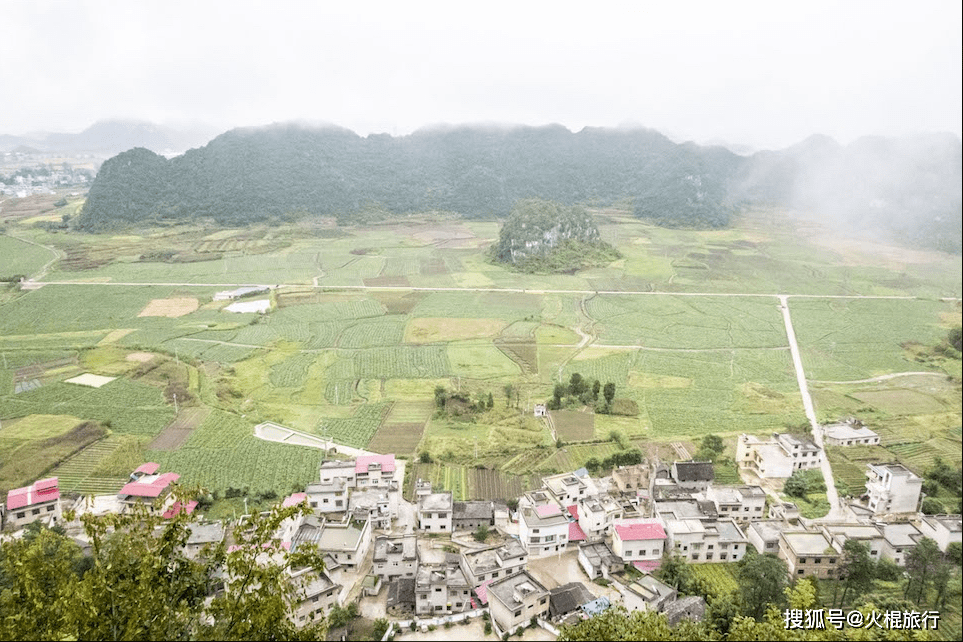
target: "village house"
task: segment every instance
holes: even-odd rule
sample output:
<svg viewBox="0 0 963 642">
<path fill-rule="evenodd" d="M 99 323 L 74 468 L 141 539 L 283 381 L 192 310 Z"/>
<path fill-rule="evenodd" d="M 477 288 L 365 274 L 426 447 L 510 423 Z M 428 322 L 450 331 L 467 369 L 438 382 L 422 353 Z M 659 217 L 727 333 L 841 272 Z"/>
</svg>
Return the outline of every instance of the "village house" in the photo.
<svg viewBox="0 0 963 642">
<path fill-rule="evenodd" d="M 802 531 L 794 531 L 783 531 L 780 535 L 780 548 L 778 556 L 786 562 L 791 578 L 815 577 L 822 579 L 835 577 L 840 555 L 824 532 Z"/>
<path fill-rule="evenodd" d="M 441 492 L 439 493 L 432 493 L 422 497 L 419 501 L 417 514 L 418 522 L 418 528 L 427 532 L 437 532 L 448 533 L 452 532 L 453 501 L 451 492 Z"/>
<path fill-rule="evenodd" d="M 489 501 L 453 501 L 452 528 L 456 531 L 473 531 L 482 526 L 489 527 L 494 527 L 495 523 L 493 502 Z"/>
<path fill-rule="evenodd" d="M 571 582 L 550 590 L 549 595 L 549 618 L 553 621 L 560 622 L 567 619 L 566 623 L 575 623 L 581 619 L 582 607 L 594 601 L 596 597 L 580 582 Z"/>
<path fill-rule="evenodd" d="M 705 491 L 714 479 L 714 473 L 712 462 L 677 461 L 672 464 L 671 471 L 671 477 L 679 487 L 691 491 Z"/>
<path fill-rule="evenodd" d="M 573 473 L 565 473 L 542 478 L 543 486 L 559 504 L 566 507 L 576 504 L 583 499 L 598 492 L 594 485 L 588 477 L 580 477 Z"/>
<path fill-rule="evenodd" d="M 560 554 L 566 550 L 570 530 L 569 526 L 570 521 L 557 504 L 553 502 L 536 506 L 526 506 L 519 511 L 519 540 L 527 549 L 531 557 L 541 557 L 552 554 Z"/>
<path fill-rule="evenodd" d="M 888 464 L 867 464 L 868 470 L 868 480 L 866 484 L 868 508 L 876 515 L 906 513 L 916 513 L 919 502 L 922 485 L 922 479 L 900 464 L 890 463 Z"/>
<path fill-rule="evenodd" d="M 471 610 L 471 588 L 461 569 L 457 566 L 446 564 L 422 564 L 417 571 L 415 587 L 415 613 L 422 616 L 431 616 L 446 615 Z"/>
<path fill-rule="evenodd" d="M 880 445 L 880 437 L 877 433 L 867 428 L 855 418 L 849 418 L 843 421 L 823 427 L 824 442 L 828 445 L 839 446 L 868 445 Z"/>
<path fill-rule="evenodd" d="M 649 480 L 648 467 L 643 464 L 637 464 L 628 466 L 620 466 L 612 470 L 612 476 L 613 482 L 620 493 L 625 493 L 636 495 L 648 490 L 649 484 Z"/>
<path fill-rule="evenodd" d="M 945 553 L 949 545 L 954 542 L 960 543 L 963 532 L 963 522 L 960 514 L 955 515 L 922 515 L 919 529 L 924 536 L 934 540 L 941 551 Z"/>
<path fill-rule="evenodd" d="M 822 449 L 808 438 L 788 433 L 773 433 L 771 439 L 760 439 L 752 435 L 742 434 L 737 442 L 737 462 L 740 468 L 748 470 L 763 479 L 789 478 L 795 471 L 817 468 L 821 465 Z"/>
<path fill-rule="evenodd" d="M 660 520 L 654 519 L 625 521 L 615 524 L 612 539 L 612 552 L 627 563 L 640 562 L 656 562 L 661 560 L 666 548 L 667 537 L 664 526 Z"/>
<path fill-rule="evenodd" d="M 903 566 L 906 560 L 906 555 L 916 547 L 923 534 L 911 522 L 882 524 L 883 543 L 881 553 L 882 558 L 891 560 L 898 565 Z"/>
<path fill-rule="evenodd" d="M 410 534 L 399 536 L 379 536 L 375 539 L 373 553 L 373 573 L 387 581 L 391 581 L 403 577 L 414 578 L 417 572 L 420 556 L 418 546 L 417 536 Z"/>
<path fill-rule="evenodd" d="M 62 518 L 58 478 L 54 477 L 39 480 L 28 486 L 8 491 L 5 508 L 4 523 L 18 529 L 34 521 L 43 520 L 49 524 L 58 522 Z"/>
<path fill-rule="evenodd" d="M 869 549 L 869 555 L 875 561 L 879 561 L 885 543 L 885 539 L 880 529 L 875 524 L 858 524 L 827 524 L 822 526 L 822 530 L 829 538 L 833 546 L 838 552 L 842 553 L 845 542 L 849 540 L 855 540 L 866 544 Z"/>
<path fill-rule="evenodd" d="M 323 462 L 319 469 L 319 479 L 322 484 L 329 484 L 338 479 L 343 479 L 348 489 L 384 488 L 389 489 L 396 488 L 399 480 L 396 479 L 396 463 L 393 453 L 384 455 L 370 455 L 358 457 L 354 460 L 332 460 Z"/>
<path fill-rule="evenodd" d="M 597 540 L 611 534 L 615 521 L 623 517 L 623 510 L 621 505 L 612 498 L 607 496 L 600 496 L 585 499 L 579 502 L 577 506 L 569 507 L 569 511 L 577 521 L 582 531 L 588 540 Z"/>
<path fill-rule="evenodd" d="M 324 481 L 308 483 L 305 490 L 309 505 L 316 513 L 323 514 L 341 512 L 346 512 L 348 505 L 348 491 L 346 478 L 340 477 L 334 477 Z"/>
<path fill-rule="evenodd" d="M 294 624 L 301 626 L 322 619 L 338 602 L 338 598 L 342 587 L 334 582 L 326 573 L 306 568 L 292 573 L 292 581 L 297 583 L 299 590 L 298 594 L 300 598 L 293 612 L 289 617 Z"/>
<path fill-rule="evenodd" d="M 668 545 L 673 552 L 694 563 L 709 562 L 737 562 L 745 555 L 748 545 L 748 539 L 732 519 L 706 520 L 690 518 L 686 519 L 667 519 L 665 529 L 669 539 Z"/>
<path fill-rule="evenodd" d="M 197 559 L 208 546 L 211 549 L 220 543 L 224 541 L 226 532 L 225 528 L 222 522 L 216 521 L 215 522 L 199 524 L 195 523 L 187 526 L 189 533 L 184 549 L 185 555 L 192 559 Z"/>
<path fill-rule="evenodd" d="M 652 611 L 659 612 L 663 611 L 666 605 L 676 599 L 678 595 L 677 590 L 659 580 L 647 572 L 641 578 L 620 588 L 623 599 L 623 604 L 628 611 Z"/>
<path fill-rule="evenodd" d="M 529 624 L 532 618 L 544 618 L 549 612 L 549 591 L 525 570 L 514 575 L 492 582 L 487 588 L 489 610 L 495 632 L 498 637 L 513 633 Z"/>
<path fill-rule="evenodd" d="M 373 529 L 390 530 L 392 522 L 395 516 L 391 511 L 388 493 L 384 490 L 372 488 L 368 490 L 357 490 L 351 493 L 349 500 L 349 511 L 353 519 L 370 519 Z"/>
<path fill-rule="evenodd" d="M 602 578 L 607 580 L 612 574 L 624 571 L 625 565 L 624 561 L 612 551 L 605 542 L 579 543 L 578 554 L 578 561 L 590 579 Z"/>
<path fill-rule="evenodd" d="M 547 417 L 547 409 L 545 404 L 534 404 L 534 417 Z"/>
<path fill-rule="evenodd" d="M 363 563 L 371 544 L 372 532 L 370 521 L 366 519 L 362 522 L 350 521 L 339 523 L 328 522 L 323 518 L 309 516 L 304 518 L 292 539 L 292 550 L 296 550 L 298 546 L 313 545 L 321 552 L 327 554 L 339 565 L 352 569 Z"/>
<path fill-rule="evenodd" d="M 511 575 L 524 569 L 528 559 L 528 553 L 524 546 L 516 540 L 510 539 L 503 545 L 490 547 L 478 550 L 466 550 L 461 553 L 460 567 L 472 588 L 480 586 L 484 583 Z"/>
<path fill-rule="evenodd" d="M 169 472 L 162 474 L 157 474 L 160 465 L 151 461 L 138 467 L 130 476 L 130 481 L 118 492 L 118 498 L 126 510 L 138 505 L 145 506 L 152 512 L 156 511 L 167 512 L 172 506 L 175 500 L 170 493 L 170 486 L 181 478 L 178 474 Z"/>
<path fill-rule="evenodd" d="M 758 485 L 714 486 L 710 484 L 707 489 L 694 495 L 695 499 L 712 502 L 719 517 L 730 517 L 742 522 L 761 519 L 765 517 L 766 492 Z"/>
<path fill-rule="evenodd" d="M 790 526 L 784 521 L 777 519 L 768 519 L 753 522 L 748 525 L 745 531 L 748 540 L 760 554 L 767 554 L 778 555 L 779 549 L 780 534 Z"/>
</svg>

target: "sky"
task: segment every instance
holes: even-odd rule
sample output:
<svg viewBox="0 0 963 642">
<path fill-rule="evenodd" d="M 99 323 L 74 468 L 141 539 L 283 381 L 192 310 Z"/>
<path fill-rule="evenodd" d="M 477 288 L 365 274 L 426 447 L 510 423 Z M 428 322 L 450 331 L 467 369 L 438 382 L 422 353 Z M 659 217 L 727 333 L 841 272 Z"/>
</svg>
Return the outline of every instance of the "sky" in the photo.
<svg viewBox="0 0 963 642">
<path fill-rule="evenodd" d="M 220 129 L 293 120 L 332 123 L 358 132 L 402 135 L 428 125 L 491 122 L 536 125 L 559 123 L 571 129 L 636 125 L 654 128 L 676 139 L 780 149 L 819 132 L 846 143 L 860 136 L 950 131 L 959 137 L 963 115 L 961 7 L 959 1 L 735 2 L 475 2 L 326 2 L 183 0 L 94 1 L 0 0 L 0 134 L 22 134 L 38 131 L 78 132 L 99 119 L 132 118 L 164 123 L 204 122 Z"/>
</svg>

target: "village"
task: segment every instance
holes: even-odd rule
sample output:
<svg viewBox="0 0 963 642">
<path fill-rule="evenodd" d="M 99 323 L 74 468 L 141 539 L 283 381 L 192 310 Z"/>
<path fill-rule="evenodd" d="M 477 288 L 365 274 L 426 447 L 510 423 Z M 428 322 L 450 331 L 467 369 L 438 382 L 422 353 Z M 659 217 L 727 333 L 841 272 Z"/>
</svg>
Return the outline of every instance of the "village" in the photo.
<svg viewBox="0 0 963 642">
<path fill-rule="evenodd" d="M 428 481 L 416 480 L 413 502 L 402 497 L 407 461 L 392 454 L 363 454 L 334 444 L 318 467 L 318 480 L 282 500 L 282 507 L 302 506 L 310 509 L 283 520 L 274 537 L 285 550 L 314 547 L 324 556 L 324 571 L 302 569 L 290 575 L 302 588 L 289 616 L 300 625 L 351 605 L 364 617 L 389 622 L 385 635 L 417 635 L 457 623 L 481 625 L 500 637 L 532 630 L 525 639 L 554 639 L 562 625 L 572 624 L 619 604 L 630 610 L 663 612 L 671 626 L 683 619 L 702 620 L 707 606 L 702 596 L 685 596 L 654 574 L 663 561 L 675 555 L 692 564 L 724 564 L 741 561 L 751 549 L 783 559 L 791 579 L 836 577 L 846 541 L 855 540 L 868 545 L 873 561 L 889 560 L 901 567 L 922 538 L 931 538 L 943 552 L 963 534 L 960 515 L 920 514 L 922 479 L 898 463 L 868 464 L 865 494 L 845 500 L 839 511 L 812 521 L 772 490 L 799 470 L 817 469 L 824 463 L 823 449 L 806 436 L 775 432 L 768 440 L 742 434 L 736 448 L 742 484 L 716 484 L 710 461 L 647 462 L 614 468 L 594 477 L 585 468 L 542 478 L 542 487 L 503 501 L 453 501 L 452 493 L 433 488 Z M 115 495 L 62 497 L 55 477 L 10 491 L 2 508 L 4 538 L 18 538 L 33 521 L 58 526 L 89 552 L 80 523 L 82 514 L 124 513 L 139 505 L 166 519 L 200 510 L 198 502 L 177 499 L 178 474 L 149 461 L 131 472 L 129 481 Z M 231 541 L 231 530 L 241 523 L 208 522 L 196 515 L 184 553 L 195 558 L 216 544 Z M 851 419 L 821 428 L 824 442 L 839 446 L 880 443 L 877 433 Z"/>
</svg>

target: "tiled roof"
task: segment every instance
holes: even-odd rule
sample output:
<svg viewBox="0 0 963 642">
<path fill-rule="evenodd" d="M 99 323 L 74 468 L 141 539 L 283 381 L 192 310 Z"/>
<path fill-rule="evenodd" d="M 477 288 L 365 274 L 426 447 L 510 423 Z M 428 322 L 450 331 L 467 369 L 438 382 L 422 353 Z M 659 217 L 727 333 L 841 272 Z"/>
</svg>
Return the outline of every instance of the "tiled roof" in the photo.
<svg viewBox="0 0 963 642">
<path fill-rule="evenodd" d="M 572 505 L 567 507 L 568 512 L 575 520 L 579 519 L 578 505 Z"/>
<path fill-rule="evenodd" d="M 168 510 L 163 513 L 162 517 L 165 519 L 171 519 L 181 513 L 182 511 L 189 515 L 196 509 L 198 502 L 193 500 L 183 504 L 179 501 L 176 501 Z"/>
<path fill-rule="evenodd" d="M 29 486 L 8 491 L 6 506 L 8 510 L 13 510 L 47 502 L 58 500 L 60 496 L 58 485 L 58 479 L 56 477 L 40 480 Z"/>
<path fill-rule="evenodd" d="M 561 511 L 557 504 L 552 503 L 535 507 L 535 511 L 539 517 L 549 517 L 561 514 Z"/>
<path fill-rule="evenodd" d="M 661 560 L 644 560 L 640 561 L 635 561 L 631 564 L 638 570 L 646 573 L 650 573 L 657 569 L 661 565 Z"/>
<path fill-rule="evenodd" d="M 126 496 L 146 497 L 155 498 L 160 496 L 167 488 L 172 483 L 176 482 L 180 476 L 175 473 L 164 473 L 164 474 L 148 479 L 151 476 L 141 478 L 136 481 L 130 482 L 121 489 L 119 495 Z"/>
<path fill-rule="evenodd" d="M 662 525 L 658 523 L 653 522 L 649 523 L 635 523 L 627 525 L 615 525 L 616 532 L 623 541 L 638 541 L 643 540 L 666 539 L 666 534 Z"/>
<path fill-rule="evenodd" d="M 393 472 L 395 469 L 395 458 L 394 454 L 389 454 L 385 455 L 380 455 L 362 456 L 357 458 L 355 464 L 355 474 L 368 472 L 370 464 L 380 464 L 382 472 Z"/>
<path fill-rule="evenodd" d="M 300 493 L 295 493 L 290 496 L 285 498 L 282 503 L 282 508 L 287 508 L 298 505 L 306 501 L 307 501 L 307 494 L 303 492 L 298 492 Z"/>
<path fill-rule="evenodd" d="M 152 475 L 156 473 L 159 468 L 159 464 L 154 462 L 148 462 L 143 464 L 133 471 L 135 474 L 140 473 L 148 475 Z"/>
</svg>

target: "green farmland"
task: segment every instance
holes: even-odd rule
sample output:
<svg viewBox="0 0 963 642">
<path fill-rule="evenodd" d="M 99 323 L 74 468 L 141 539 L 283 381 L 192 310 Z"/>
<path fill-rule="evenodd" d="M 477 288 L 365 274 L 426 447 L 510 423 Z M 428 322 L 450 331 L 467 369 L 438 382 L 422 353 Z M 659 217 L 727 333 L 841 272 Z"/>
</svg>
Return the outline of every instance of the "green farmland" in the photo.
<svg viewBox="0 0 963 642">
<path fill-rule="evenodd" d="M 612 435 L 664 457 L 676 442 L 694 450 L 703 434 L 720 434 L 730 448 L 739 432 L 768 433 L 806 420 L 777 295 L 785 294 L 820 419 L 857 415 L 883 435 L 883 454 L 920 472 L 935 455 L 960 462 L 960 361 L 925 353 L 960 322 L 960 264 L 954 257 L 916 252 L 911 263 L 868 252 L 845 256 L 818 236 L 801 239 L 777 212 L 746 212 L 733 228 L 716 231 L 666 230 L 610 210 L 596 213 L 603 236 L 624 255 L 607 266 L 565 274 L 521 274 L 486 261 L 486 249 L 499 233 L 494 221 L 465 221 L 434 215 L 365 228 L 300 225 L 219 230 L 185 226 L 140 230 L 124 236 L 48 232 L 13 220 L 0 240 L 1 272 L 38 277 L 41 288 L 6 286 L 0 297 L 0 438 L 7 448 L 22 447 L 24 432 L 43 416 L 62 417 L 42 429 L 59 435 L 74 422 L 95 421 L 107 435 L 40 467 L 62 476 L 65 490 L 109 493 L 127 462 L 142 457 L 180 474 L 184 483 L 222 491 L 231 486 L 285 493 L 317 476 L 318 450 L 263 441 L 253 436 L 253 425 L 269 420 L 346 445 L 412 458 L 427 454 L 434 463 L 418 465 L 416 473 L 461 496 L 492 498 L 536 485 L 540 476 L 579 467 L 620 451 Z M 556 417 L 559 445 L 531 409 L 574 373 L 614 385 L 624 414 L 598 414 L 591 406 L 571 405 Z M 268 313 L 234 313 L 214 293 L 247 284 L 267 284 Z M 847 487 L 856 484 L 864 455 L 830 453 Z M 434 391 L 440 387 L 465 399 L 463 412 L 439 412 Z M 99 389 L 65 382 L 83 372 L 116 377 Z M 491 395 L 493 406 L 469 411 L 468 406 Z M 720 463 L 720 478 L 735 481 L 734 469 Z M 173 258 L 152 260 L 158 247 L 171 251 Z"/>
</svg>

